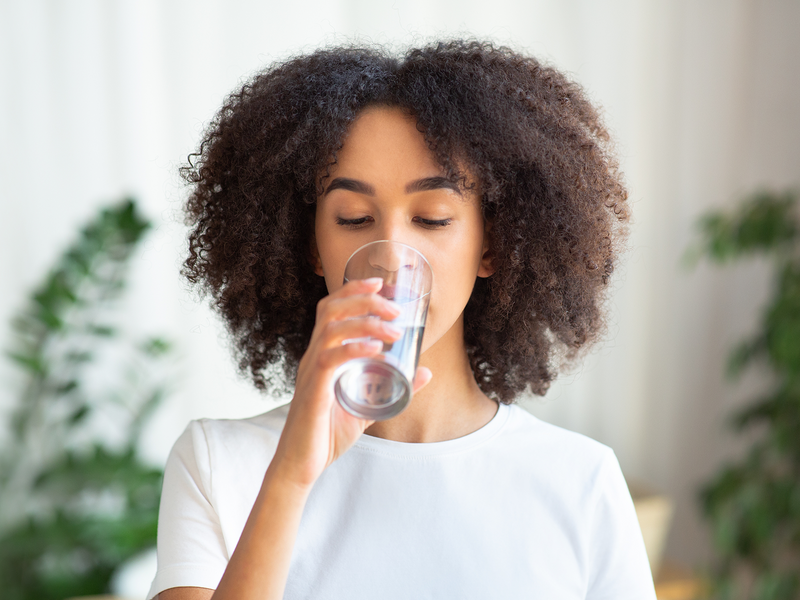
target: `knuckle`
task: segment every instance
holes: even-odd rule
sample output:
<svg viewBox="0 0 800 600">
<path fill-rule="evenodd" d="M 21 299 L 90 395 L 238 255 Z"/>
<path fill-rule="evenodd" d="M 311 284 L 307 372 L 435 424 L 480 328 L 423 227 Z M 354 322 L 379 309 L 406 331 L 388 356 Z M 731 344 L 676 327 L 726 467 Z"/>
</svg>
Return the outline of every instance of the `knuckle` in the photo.
<svg viewBox="0 0 800 600">
<path fill-rule="evenodd" d="M 316 317 L 317 322 L 325 322 L 330 320 L 331 310 L 330 300 L 327 297 L 319 302 L 317 306 Z"/>
<path fill-rule="evenodd" d="M 324 346 L 327 347 L 331 342 L 331 338 L 334 336 L 336 328 L 332 322 L 321 322 L 320 325 L 320 336 Z"/>
<path fill-rule="evenodd" d="M 355 343 L 348 344 L 344 352 L 344 360 L 350 360 L 364 356 L 364 344 L 359 342 Z"/>
<path fill-rule="evenodd" d="M 316 311 L 316 315 L 317 321 L 319 321 L 323 315 L 327 306 L 322 303 L 326 301 L 323 299 L 317 304 Z"/>
<path fill-rule="evenodd" d="M 326 369 L 330 367 L 331 361 L 331 352 L 329 349 L 318 354 L 316 359 L 317 367 L 321 369 Z"/>
</svg>

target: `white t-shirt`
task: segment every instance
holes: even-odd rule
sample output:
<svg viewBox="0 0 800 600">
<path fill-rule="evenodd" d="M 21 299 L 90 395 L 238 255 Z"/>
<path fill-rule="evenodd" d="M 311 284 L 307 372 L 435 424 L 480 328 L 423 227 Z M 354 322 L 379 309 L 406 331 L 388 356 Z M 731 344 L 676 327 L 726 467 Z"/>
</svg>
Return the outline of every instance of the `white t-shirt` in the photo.
<svg viewBox="0 0 800 600">
<path fill-rule="evenodd" d="M 613 451 L 599 442 L 540 421 L 517 406 L 500 405 L 497 415 L 482 429 L 455 440 L 424 444 L 401 443 L 363 435 L 356 444 L 324 472 L 312 489 L 300 523 L 284 597 L 288 599 L 430 599 L 655 600 L 653 582 L 632 501 Z M 148 598 L 167 588 L 182 586 L 216 588 L 239 539 L 279 439 L 288 410 L 287 406 L 245 420 L 204 420 L 191 422 L 174 447 L 166 465 L 158 529 L 158 570 Z"/>
</svg>

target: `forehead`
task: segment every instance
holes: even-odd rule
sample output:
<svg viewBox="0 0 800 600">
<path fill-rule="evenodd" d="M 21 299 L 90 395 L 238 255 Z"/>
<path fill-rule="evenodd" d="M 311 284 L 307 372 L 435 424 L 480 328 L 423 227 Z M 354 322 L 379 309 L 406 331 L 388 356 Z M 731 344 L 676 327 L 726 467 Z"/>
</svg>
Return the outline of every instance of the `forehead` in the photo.
<svg viewBox="0 0 800 600">
<path fill-rule="evenodd" d="M 337 156 L 336 164 L 330 169 L 331 174 L 335 173 L 341 175 L 344 170 L 349 174 L 365 177 L 371 174 L 381 173 L 388 174 L 393 173 L 398 175 L 404 172 L 426 172 L 431 175 L 439 174 L 442 170 L 428 146 L 422 133 L 418 130 L 416 120 L 400 108 L 380 106 L 373 106 L 365 109 L 360 113 L 349 129 Z"/>
</svg>

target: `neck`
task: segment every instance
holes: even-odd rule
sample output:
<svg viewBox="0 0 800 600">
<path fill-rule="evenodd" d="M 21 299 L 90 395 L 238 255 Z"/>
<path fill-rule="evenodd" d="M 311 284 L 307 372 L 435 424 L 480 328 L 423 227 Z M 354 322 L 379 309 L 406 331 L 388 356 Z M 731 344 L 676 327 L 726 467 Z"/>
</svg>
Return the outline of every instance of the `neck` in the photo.
<svg viewBox="0 0 800 600">
<path fill-rule="evenodd" d="M 420 365 L 430 368 L 434 376 L 427 386 L 414 395 L 409 405 L 400 415 L 385 421 L 379 421 L 367 428 L 366 433 L 373 436 L 396 441 L 415 443 L 426 443 L 454 439 L 471 433 L 487 424 L 496 413 L 498 405 L 481 391 L 474 378 L 463 342 L 463 327 L 453 326 L 446 335 L 424 352 L 420 358 Z"/>
</svg>

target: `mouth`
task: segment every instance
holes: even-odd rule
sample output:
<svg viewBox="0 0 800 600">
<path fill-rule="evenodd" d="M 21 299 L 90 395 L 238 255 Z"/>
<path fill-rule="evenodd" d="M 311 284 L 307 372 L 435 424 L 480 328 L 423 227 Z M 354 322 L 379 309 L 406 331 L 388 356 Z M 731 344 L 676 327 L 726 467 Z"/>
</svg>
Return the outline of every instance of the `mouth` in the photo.
<svg viewBox="0 0 800 600">
<path fill-rule="evenodd" d="M 395 300 L 397 289 L 397 285 L 385 282 L 377 294 L 387 299 L 391 300 Z"/>
<path fill-rule="evenodd" d="M 421 293 L 406 286 L 385 283 L 378 293 L 381 296 L 385 298 L 401 304 L 418 300 L 426 295 L 426 293 Z"/>
</svg>

